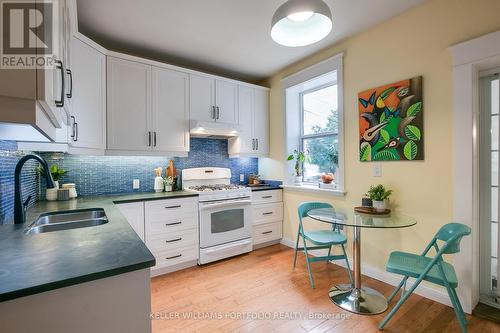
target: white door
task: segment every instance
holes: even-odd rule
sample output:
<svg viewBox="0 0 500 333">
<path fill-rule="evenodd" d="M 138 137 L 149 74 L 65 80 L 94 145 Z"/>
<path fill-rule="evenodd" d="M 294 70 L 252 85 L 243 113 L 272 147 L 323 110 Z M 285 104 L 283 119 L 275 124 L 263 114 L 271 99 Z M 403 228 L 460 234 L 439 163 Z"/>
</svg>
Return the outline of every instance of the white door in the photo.
<svg viewBox="0 0 500 333">
<path fill-rule="evenodd" d="M 190 119 L 200 121 L 215 121 L 215 80 L 207 77 L 195 75 L 190 75 Z"/>
<path fill-rule="evenodd" d="M 137 202 L 133 203 L 120 204 L 116 205 L 121 213 L 123 214 L 128 222 L 143 242 L 144 240 L 145 231 L 144 208 L 144 202 Z"/>
<path fill-rule="evenodd" d="M 222 80 L 216 80 L 216 121 L 222 123 L 237 124 L 238 122 L 237 111 L 238 113 L 238 84 Z"/>
<path fill-rule="evenodd" d="M 152 72 L 152 122 L 154 127 L 153 136 L 153 142 L 154 150 L 171 152 L 187 152 L 189 149 L 189 75 L 181 72 L 161 68 L 153 67 Z"/>
<path fill-rule="evenodd" d="M 111 150 L 146 151 L 152 149 L 152 131 L 150 130 L 151 88 L 151 66 L 135 62 L 112 57 L 107 57 L 107 64 L 107 148 Z"/>
<path fill-rule="evenodd" d="M 254 120 L 253 124 L 254 132 L 254 137 L 256 140 L 256 149 L 257 153 L 265 155 L 269 154 L 269 96 L 267 91 L 258 89 L 255 89 L 254 92 Z"/>
<path fill-rule="evenodd" d="M 238 86 L 238 106 L 239 122 L 240 132 L 238 140 L 239 140 L 239 144 L 237 148 L 238 153 L 245 154 L 249 154 L 254 153 L 255 147 L 255 139 L 253 135 L 253 120 L 254 98 L 254 89 L 246 86 Z"/>
<path fill-rule="evenodd" d="M 105 99 L 105 56 L 97 50 L 76 38 L 71 38 L 72 58 L 72 76 L 73 88 L 72 86 L 71 113 L 72 117 L 70 145 L 74 147 L 96 149 L 104 149 L 106 144 L 105 129 L 106 108 Z"/>
</svg>

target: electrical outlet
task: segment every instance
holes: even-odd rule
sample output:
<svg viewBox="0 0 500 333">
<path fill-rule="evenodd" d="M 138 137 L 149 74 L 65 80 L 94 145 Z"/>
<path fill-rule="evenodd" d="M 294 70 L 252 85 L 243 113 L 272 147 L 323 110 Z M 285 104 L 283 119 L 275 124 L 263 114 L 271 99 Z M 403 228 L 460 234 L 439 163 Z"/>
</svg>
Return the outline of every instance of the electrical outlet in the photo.
<svg viewBox="0 0 500 333">
<path fill-rule="evenodd" d="M 382 175 L 382 169 L 380 164 L 374 164 L 373 167 L 372 172 L 372 176 L 375 177 L 381 177 Z"/>
<path fill-rule="evenodd" d="M 138 179 L 134 179 L 133 182 L 133 189 L 139 189 L 140 187 L 140 180 Z"/>
<path fill-rule="evenodd" d="M 244 182 L 244 174 L 240 174 L 240 182 Z"/>
</svg>

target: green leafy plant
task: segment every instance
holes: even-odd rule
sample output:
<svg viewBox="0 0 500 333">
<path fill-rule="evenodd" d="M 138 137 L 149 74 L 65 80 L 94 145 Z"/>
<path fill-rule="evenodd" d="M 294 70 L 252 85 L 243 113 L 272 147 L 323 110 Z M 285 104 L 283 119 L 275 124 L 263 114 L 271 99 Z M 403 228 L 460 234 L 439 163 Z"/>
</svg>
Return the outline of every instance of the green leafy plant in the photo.
<svg viewBox="0 0 500 333">
<path fill-rule="evenodd" d="M 306 159 L 305 153 L 301 151 L 295 150 L 294 150 L 293 154 L 290 154 L 287 159 L 289 161 L 295 160 L 295 165 L 294 167 L 296 176 L 298 177 L 302 175 L 302 165 L 303 163 Z"/>
<path fill-rule="evenodd" d="M 50 171 L 51 174 L 54 181 L 59 181 L 62 177 L 68 173 L 68 171 L 60 168 L 56 165 L 54 164 L 49 167 Z M 44 167 L 40 166 L 36 168 L 38 172 L 42 177 L 45 177 L 45 173 L 43 168 Z"/>
<path fill-rule="evenodd" d="M 392 190 L 388 190 L 381 184 L 379 184 L 375 186 L 372 185 L 368 191 L 365 195 L 374 201 L 383 201 L 387 199 L 392 193 Z"/>
</svg>

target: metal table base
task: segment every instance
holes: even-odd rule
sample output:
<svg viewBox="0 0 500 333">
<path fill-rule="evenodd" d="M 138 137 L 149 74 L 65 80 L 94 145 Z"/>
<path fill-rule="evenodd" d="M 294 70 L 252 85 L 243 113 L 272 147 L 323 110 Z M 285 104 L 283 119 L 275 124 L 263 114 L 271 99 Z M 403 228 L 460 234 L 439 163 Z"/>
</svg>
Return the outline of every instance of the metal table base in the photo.
<svg viewBox="0 0 500 333">
<path fill-rule="evenodd" d="M 354 287 L 349 284 L 345 285 L 333 286 L 329 291 L 329 296 L 333 303 L 346 310 L 354 313 L 367 315 L 372 314 L 379 314 L 387 310 L 388 304 L 387 299 L 379 292 L 371 288 L 362 286 L 361 281 L 361 242 L 360 235 L 361 227 L 357 226 L 353 226 L 353 260 L 354 282 Z"/>
</svg>

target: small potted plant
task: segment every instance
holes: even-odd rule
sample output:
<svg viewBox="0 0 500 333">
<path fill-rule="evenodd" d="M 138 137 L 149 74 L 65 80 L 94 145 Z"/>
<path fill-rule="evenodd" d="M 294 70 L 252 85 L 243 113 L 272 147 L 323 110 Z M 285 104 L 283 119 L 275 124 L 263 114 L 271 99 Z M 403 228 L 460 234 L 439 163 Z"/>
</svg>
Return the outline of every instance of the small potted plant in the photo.
<svg viewBox="0 0 500 333">
<path fill-rule="evenodd" d="M 295 173 L 295 183 L 299 185 L 302 181 L 302 169 L 303 163 L 306 159 L 304 152 L 296 150 L 294 150 L 293 154 L 289 155 L 287 159 L 289 161 L 295 160 L 295 167 L 294 165 Z"/>
<path fill-rule="evenodd" d="M 168 192 L 172 192 L 173 190 L 173 186 L 175 182 L 175 178 L 172 176 L 168 176 L 164 178 L 165 191 Z"/>
<path fill-rule="evenodd" d="M 69 172 L 65 170 L 60 168 L 59 168 L 56 164 L 49 166 L 50 172 L 54 181 L 54 185 L 57 190 L 59 187 L 59 180 Z M 37 170 L 44 178 L 43 166 L 42 168 L 41 166 L 37 168 Z"/>
<path fill-rule="evenodd" d="M 388 190 L 381 184 L 379 184 L 375 186 L 372 185 L 366 194 L 366 196 L 370 198 L 372 200 L 373 204 L 373 208 L 377 211 L 385 211 L 387 208 L 387 200 L 392 193 L 392 190 Z"/>
</svg>

